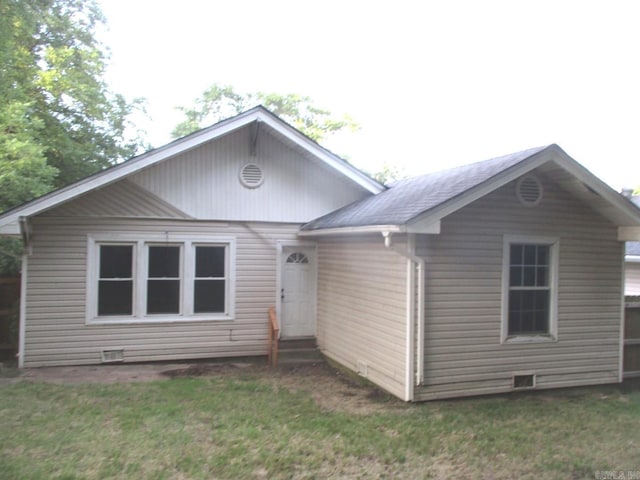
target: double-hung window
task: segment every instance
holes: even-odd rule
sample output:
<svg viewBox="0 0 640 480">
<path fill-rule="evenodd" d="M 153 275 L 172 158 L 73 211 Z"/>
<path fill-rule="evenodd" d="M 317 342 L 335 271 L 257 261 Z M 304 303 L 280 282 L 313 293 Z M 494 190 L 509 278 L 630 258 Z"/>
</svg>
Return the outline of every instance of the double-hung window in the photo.
<svg viewBox="0 0 640 480">
<path fill-rule="evenodd" d="M 116 239 L 89 236 L 89 263 L 87 285 L 88 298 L 87 307 L 87 323 L 141 322 L 193 320 L 217 320 L 234 319 L 235 238 L 183 238 L 177 237 L 158 239 L 151 237 L 141 240 L 122 234 Z"/>
<path fill-rule="evenodd" d="M 193 294 L 194 299 L 193 301 L 194 313 L 224 312 L 226 305 L 227 277 L 227 247 L 222 245 L 195 245 L 195 272 Z"/>
<path fill-rule="evenodd" d="M 503 300 L 502 341 L 531 341 L 554 340 L 557 334 L 557 293 L 558 245 L 557 239 L 541 237 L 505 237 L 503 264 Z"/>
<path fill-rule="evenodd" d="M 146 286 L 146 314 L 179 314 L 181 303 L 181 245 L 147 245 L 148 271 Z"/>
<path fill-rule="evenodd" d="M 101 244 L 99 250 L 99 263 L 97 287 L 97 316 L 132 315 L 133 311 L 133 288 L 134 280 L 133 276 L 134 258 L 134 245 L 118 244 Z"/>
</svg>

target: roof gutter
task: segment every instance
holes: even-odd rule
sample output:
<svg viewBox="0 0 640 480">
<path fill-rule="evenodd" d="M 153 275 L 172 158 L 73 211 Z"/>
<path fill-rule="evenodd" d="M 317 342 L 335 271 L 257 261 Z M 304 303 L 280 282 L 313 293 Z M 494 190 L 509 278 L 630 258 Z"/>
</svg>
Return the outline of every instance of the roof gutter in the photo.
<svg viewBox="0 0 640 480">
<path fill-rule="evenodd" d="M 436 221 L 428 224 L 415 224 L 415 223 L 400 225 L 369 225 L 349 227 L 323 228 L 315 230 L 301 230 L 298 234 L 301 236 L 319 236 L 342 235 L 370 233 L 389 233 L 411 233 L 440 234 L 440 222 Z"/>
<path fill-rule="evenodd" d="M 396 233 L 401 233 L 405 231 L 404 226 L 400 225 L 370 225 L 366 226 L 342 227 L 313 230 L 302 230 L 298 232 L 298 236 L 318 236 L 341 235 L 372 233 Z"/>
<path fill-rule="evenodd" d="M 406 366 L 405 389 L 405 401 L 413 401 L 415 397 L 414 392 L 414 386 L 422 384 L 424 376 L 424 339 L 425 263 L 423 259 L 415 255 L 415 234 L 408 234 L 408 248 L 404 249 L 393 244 L 391 231 L 382 232 L 385 247 L 407 259 L 407 290 L 406 313 Z M 416 267 L 417 269 L 417 289 L 415 283 Z M 416 319 L 416 307 L 417 309 L 417 322 Z"/>
</svg>

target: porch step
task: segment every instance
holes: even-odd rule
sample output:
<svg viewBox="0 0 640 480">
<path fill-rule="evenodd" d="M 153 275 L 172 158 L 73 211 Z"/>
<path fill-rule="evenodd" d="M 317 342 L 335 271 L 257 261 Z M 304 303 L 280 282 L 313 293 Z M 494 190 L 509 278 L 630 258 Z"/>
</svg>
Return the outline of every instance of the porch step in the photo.
<svg viewBox="0 0 640 480">
<path fill-rule="evenodd" d="M 307 349 L 316 349 L 317 347 L 316 339 L 311 337 L 312 338 L 302 338 L 284 339 L 280 339 L 278 345 L 280 351 L 288 350 Z"/>
<path fill-rule="evenodd" d="M 309 339 L 287 339 L 279 341 L 279 347 L 278 364 L 285 365 L 292 365 L 323 362 L 322 357 L 314 337 Z"/>
</svg>

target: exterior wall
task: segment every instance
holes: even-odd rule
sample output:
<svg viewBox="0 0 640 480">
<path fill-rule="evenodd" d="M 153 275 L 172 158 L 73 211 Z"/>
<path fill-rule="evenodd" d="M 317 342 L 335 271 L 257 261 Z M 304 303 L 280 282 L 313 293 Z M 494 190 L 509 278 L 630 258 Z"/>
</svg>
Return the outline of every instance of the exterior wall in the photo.
<svg viewBox="0 0 640 480">
<path fill-rule="evenodd" d="M 278 141 L 264 129 L 260 129 L 255 156 L 250 155 L 251 127 L 246 127 L 134 175 L 131 180 L 193 218 L 211 220 L 258 221 L 304 223 L 368 195 L 365 190 L 324 164 Z M 250 162 L 259 165 L 264 172 L 264 183 L 258 188 L 246 188 L 239 182 L 239 173 L 242 167 Z"/>
<path fill-rule="evenodd" d="M 267 351 L 267 310 L 276 300 L 277 240 L 295 240 L 298 225 L 258 223 L 227 223 L 197 222 L 186 220 L 115 219 L 92 219 L 77 217 L 40 217 L 33 220 L 33 252 L 28 261 L 26 309 L 25 366 L 100 364 L 102 349 L 123 347 L 125 362 L 252 355 L 264 355 Z M 227 321 L 158 322 L 123 324 L 86 324 L 87 234 L 125 232 L 129 234 L 172 233 L 223 235 L 236 238 L 236 298 L 235 319 Z"/>
<path fill-rule="evenodd" d="M 187 215 L 143 188 L 127 180 L 123 180 L 87 194 L 80 199 L 66 203 L 44 213 L 43 216 L 52 217 L 75 217 L 79 216 L 90 217 L 131 217 L 154 218 L 191 218 Z"/>
<path fill-rule="evenodd" d="M 625 266 L 625 295 L 636 296 L 640 295 L 640 262 L 627 262 Z"/>
<path fill-rule="evenodd" d="M 361 374 L 388 391 L 402 398 L 405 396 L 406 306 L 406 289 L 407 263 L 406 259 L 384 247 L 382 235 L 363 237 L 341 237 L 321 238 L 318 242 L 318 344 L 323 353 L 330 358 Z"/>
<path fill-rule="evenodd" d="M 512 390 L 512 374 L 517 373 L 536 373 L 536 388 L 566 387 L 619 381 L 620 355 L 623 242 L 617 242 L 616 228 L 555 184 L 552 179 L 539 172 L 538 177 L 544 186 L 544 198 L 537 207 L 523 207 L 516 198 L 515 182 L 505 186 L 444 219 L 441 225 L 441 235 L 418 235 L 417 251 L 426 261 L 426 282 L 424 384 L 417 392 L 417 400 L 506 392 Z M 559 238 L 558 338 L 556 342 L 520 344 L 501 344 L 501 322 L 503 235 L 541 235 Z"/>
</svg>

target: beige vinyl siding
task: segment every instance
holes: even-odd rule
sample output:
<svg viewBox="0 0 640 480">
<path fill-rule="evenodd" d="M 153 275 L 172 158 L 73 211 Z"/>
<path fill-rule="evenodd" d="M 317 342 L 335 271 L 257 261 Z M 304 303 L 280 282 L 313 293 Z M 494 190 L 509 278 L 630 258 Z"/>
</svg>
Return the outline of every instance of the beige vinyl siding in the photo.
<svg viewBox="0 0 640 480">
<path fill-rule="evenodd" d="M 248 126 L 147 169 L 131 177 L 131 181 L 141 186 L 193 218 L 202 219 L 304 223 L 368 195 L 367 191 L 320 161 L 280 142 L 263 129 L 259 133 L 255 157 L 250 154 L 252 128 Z M 240 169 L 247 164 L 256 164 L 263 170 L 264 182 L 257 188 L 246 188 L 239 180 Z"/>
<path fill-rule="evenodd" d="M 66 217 L 71 216 L 126 217 L 171 218 L 189 218 L 189 216 L 145 189 L 127 180 L 122 180 L 113 184 L 86 194 L 80 199 L 66 203 L 42 214 L 46 216 L 59 216 Z"/>
<path fill-rule="evenodd" d="M 636 296 L 640 295 L 640 262 L 626 262 L 625 269 L 625 295 Z"/>
<path fill-rule="evenodd" d="M 366 368 L 366 377 L 378 385 L 401 398 L 405 397 L 406 303 L 406 288 L 407 260 L 384 247 L 381 235 L 354 238 L 348 237 L 321 238 L 318 244 L 318 344 L 324 354 L 351 369 L 363 373 L 361 369 Z"/>
<path fill-rule="evenodd" d="M 124 348 L 124 357 L 126 362 L 254 355 L 265 355 L 267 350 L 267 310 L 276 300 L 277 240 L 295 240 L 298 225 L 259 223 L 220 223 L 180 220 L 55 218 L 40 217 L 33 220 L 33 254 L 29 257 L 26 314 L 25 366 L 71 365 L 100 363 L 102 349 Z M 122 232 L 143 236 L 155 233 L 216 235 L 236 238 L 236 306 L 234 320 L 158 322 L 123 324 L 86 324 L 87 234 Z"/>
<path fill-rule="evenodd" d="M 424 386 L 417 390 L 417 398 L 423 400 L 511 391 L 513 373 L 535 373 L 537 388 L 547 388 L 617 382 L 620 368 L 620 340 L 623 244 L 617 241 L 616 227 L 557 186 L 550 177 L 537 172 L 545 190 L 543 200 L 538 207 L 523 207 L 516 198 L 514 181 L 444 219 L 440 235 L 418 236 L 417 251 L 426 261 L 425 354 Z M 522 235 L 558 237 L 559 246 L 558 341 L 526 344 L 501 343 L 503 235 Z"/>
</svg>

